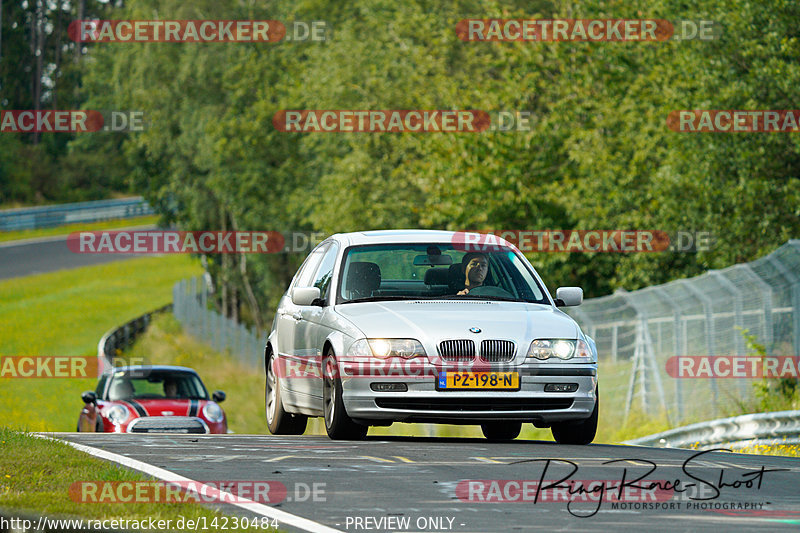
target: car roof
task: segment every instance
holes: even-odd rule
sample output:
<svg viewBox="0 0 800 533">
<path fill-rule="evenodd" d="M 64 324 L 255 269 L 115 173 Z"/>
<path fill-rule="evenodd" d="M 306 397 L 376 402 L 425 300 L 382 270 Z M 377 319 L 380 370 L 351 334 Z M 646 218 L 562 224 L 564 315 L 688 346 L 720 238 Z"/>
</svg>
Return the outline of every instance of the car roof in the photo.
<svg viewBox="0 0 800 533">
<path fill-rule="evenodd" d="M 114 367 L 108 370 L 107 373 L 127 372 L 138 371 L 167 371 L 174 372 L 191 373 L 197 375 L 197 372 L 193 369 L 181 366 L 161 365 L 130 365 L 128 366 Z"/>
<path fill-rule="evenodd" d="M 482 235 L 491 240 L 480 240 L 476 242 L 485 243 L 489 242 L 514 247 L 504 239 L 498 236 L 484 234 L 476 232 L 460 232 L 436 230 L 404 229 L 394 229 L 392 230 L 376 230 L 336 234 L 329 237 L 340 242 L 346 246 L 353 245 L 376 244 L 411 243 L 451 243 L 456 239 L 461 240 L 467 235 Z"/>
</svg>

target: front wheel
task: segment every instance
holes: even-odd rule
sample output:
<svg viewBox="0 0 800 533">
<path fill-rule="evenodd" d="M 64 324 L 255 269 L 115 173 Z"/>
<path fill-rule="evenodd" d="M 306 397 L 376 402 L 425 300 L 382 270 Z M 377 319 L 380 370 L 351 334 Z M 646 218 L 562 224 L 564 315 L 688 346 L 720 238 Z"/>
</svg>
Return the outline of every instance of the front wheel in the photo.
<svg viewBox="0 0 800 533">
<path fill-rule="evenodd" d="M 551 428 L 553 436 L 557 443 L 562 444 L 572 444 L 583 445 L 591 443 L 595 437 L 598 423 L 599 403 L 599 394 L 596 392 L 596 401 L 594 409 L 589 418 L 576 422 L 570 422 L 554 423 Z"/>
<path fill-rule="evenodd" d="M 481 429 L 486 439 L 493 441 L 509 441 L 518 437 L 521 431 L 522 423 L 520 422 L 489 422 L 481 424 Z"/>
<path fill-rule="evenodd" d="M 368 427 L 354 422 L 346 413 L 342 397 L 342 387 L 337 364 L 333 353 L 329 351 L 325 356 L 323 363 L 323 396 L 325 425 L 328 436 L 334 440 L 361 440 L 367 435 Z"/>
<path fill-rule="evenodd" d="M 277 362 L 274 354 L 270 354 L 267 364 L 267 377 L 265 391 L 265 408 L 268 427 L 271 434 L 278 435 L 302 435 L 305 431 L 307 424 L 307 416 L 298 414 L 293 414 L 289 413 L 284 409 L 281 398 L 279 373 L 276 369 Z"/>
</svg>

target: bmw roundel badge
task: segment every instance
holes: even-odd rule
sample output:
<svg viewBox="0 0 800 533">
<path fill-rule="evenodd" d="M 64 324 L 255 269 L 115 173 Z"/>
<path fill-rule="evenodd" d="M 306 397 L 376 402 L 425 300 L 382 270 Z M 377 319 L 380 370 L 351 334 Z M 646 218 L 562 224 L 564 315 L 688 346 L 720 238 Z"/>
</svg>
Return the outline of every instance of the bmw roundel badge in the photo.
<svg viewBox="0 0 800 533">
<path fill-rule="evenodd" d="M 481 332 L 481 329 L 476 327 L 472 327 L 468 330 L 471 332 L 476 334 Z"/>
</svg>

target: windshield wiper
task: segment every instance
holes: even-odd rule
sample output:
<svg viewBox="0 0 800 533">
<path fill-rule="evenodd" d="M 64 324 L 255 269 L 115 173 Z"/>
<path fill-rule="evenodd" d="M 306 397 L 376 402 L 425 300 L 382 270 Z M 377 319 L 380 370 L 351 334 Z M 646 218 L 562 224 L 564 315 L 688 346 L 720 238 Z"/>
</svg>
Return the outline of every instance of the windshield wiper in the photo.
<svg viewBox="0 0 800 533">
<path fill-rule="evenodd" d="M 463 295 L 446 295 L 436 298 L 436 299 L 477 300 L 483 299 L 484 300 L 489 300 L 504 301 L 526 303 L 538 303 L 527 300 L 510 297 L 499 296 L 483 295 L 474 295 L 467 294 Z"/>
<path fill-rule="evenodd" d="M 364 302 L 387 301 L 410 300 L 414 300 L 419 299 L 419 297 L 411 296 L 390 296 L 380 296 L 366 297 L 349 300 L 347 300 L 341 303 L 357 303 Z"/>
</svg>

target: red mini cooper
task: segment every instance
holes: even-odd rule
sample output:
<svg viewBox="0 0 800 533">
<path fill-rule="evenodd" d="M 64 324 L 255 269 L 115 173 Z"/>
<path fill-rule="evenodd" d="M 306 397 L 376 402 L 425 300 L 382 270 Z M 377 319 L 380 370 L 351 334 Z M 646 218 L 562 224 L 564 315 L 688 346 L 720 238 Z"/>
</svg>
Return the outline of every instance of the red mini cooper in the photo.
<svg viewBox="0 0 800 533">
<path fill-rule="evenodd" d="M 102 376 L 95 391 L 83 392 L 82 399 L 85 404 L 79 418 L 77 431 L 89 432 L 142 433 L 171 433 L 222 434 L 227 433 L 227 422 L 225 413 L 219 405 L 225 398 L 225 392 L 215 391 L 211 398 L 197 373 L 193 369 L 176 366 L 127 366 L 114 368 L 108 373 Z"/>
</svg>

